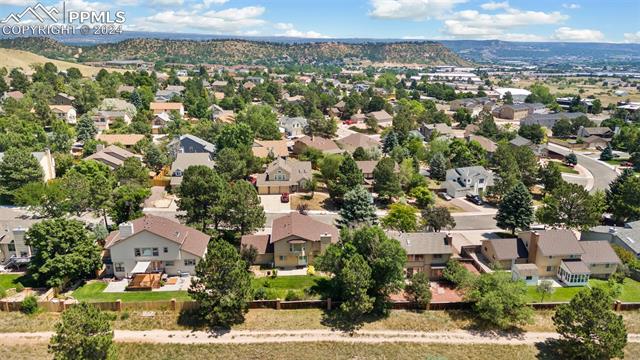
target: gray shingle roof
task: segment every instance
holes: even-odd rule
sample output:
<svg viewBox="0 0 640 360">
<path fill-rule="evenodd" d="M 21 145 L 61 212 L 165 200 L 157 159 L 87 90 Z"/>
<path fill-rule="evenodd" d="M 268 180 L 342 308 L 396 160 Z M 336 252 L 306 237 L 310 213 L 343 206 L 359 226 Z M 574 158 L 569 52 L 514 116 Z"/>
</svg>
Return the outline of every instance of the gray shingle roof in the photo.
<svg viewBox="0 0 640 360">
<path fill-rule="evenodd" d="M 580 241 L 579 243 L 583 250 L 584 250 L 584 254 L 582 254 L 581 258 L 585 263 L 590 264 L 618 264 L 621 262 L 615 252 L 607 241 Z"/>
<path fill-rule="evenodd" d="M 387 236 L 396 240 L 397 240 L 409 255 L 432 254 L 452 254 L 451 239 L 446 240 L 447 234 L 440 232 L 423 232 L 403 233 L 395 231 L 386 231 Z"/>
</svg>

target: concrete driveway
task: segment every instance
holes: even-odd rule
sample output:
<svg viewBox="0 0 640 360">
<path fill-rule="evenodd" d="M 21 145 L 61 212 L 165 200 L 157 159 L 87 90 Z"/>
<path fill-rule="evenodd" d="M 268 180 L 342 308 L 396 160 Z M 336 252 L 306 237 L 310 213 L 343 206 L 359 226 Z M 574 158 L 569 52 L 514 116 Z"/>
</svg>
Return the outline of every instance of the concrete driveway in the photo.
<svg viewBox="0 0 640 360">
<path fill-rule="evenodd" d="M 265 213 L 290 213 L 291 209 L 290 203 L 282 203 L 280 200 L 281 195 L 259 195 L 262 205 L 264 209 Z"/>
</svg>

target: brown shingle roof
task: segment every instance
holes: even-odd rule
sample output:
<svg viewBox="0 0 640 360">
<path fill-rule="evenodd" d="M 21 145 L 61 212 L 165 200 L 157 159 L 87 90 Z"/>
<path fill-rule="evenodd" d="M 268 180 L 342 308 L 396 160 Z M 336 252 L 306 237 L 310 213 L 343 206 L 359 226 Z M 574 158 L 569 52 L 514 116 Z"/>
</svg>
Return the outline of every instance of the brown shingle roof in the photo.
<svg viewBox="0 0 640 360">
<path fill-rule="evenodd" d="M 262 235 L 246 235 L 242 236 L 241 241 L 241 246 L 245 246 L 249 247 L 252 246 L 256 248 L 259 255 L 265 255 L 263 254 L 273 253 L 273 245 L 270 241 L 270 235 L 266 234 Z"/>
<path fill-rule="evenodd" d="M 544 256 L 550 256 L 569 255 L 576 254 L 580 254 L 584 253 L 583 249 L 579 246 L 578 240 L 573 232 L 569 230 L 558 229 L 556 230 L 552 230 L 536 231 L 540 237 L 538 242 L 538 246 Z"/>
<path fill-rule="evenodd" d="M 286 140 L 254 140 L 252 151 L 254 156 L 263 158 L 268 156 L 270 151 L 274 157 L 285 157 L 289 155 L 287 144 Z"/>
<path fill-rule="evenodd" d="M 143 231 L 148 231 L 158 236 L 174 242 L 181 245 L 181 250 L 185 251 L 197 256 L 203 257 L 206 251 L 210 236 L 197 230 L 165 218 L 153 215 L 146 215 L 131 222 L 133 226 L 133 235 L 121 239 L 119 230 L 114 231 L 109 234 L 105 240 L 105 248 L 108 249 L 115 245 L 128 239 Z"/>
<path fill-rule="evenodd" d="M 304 136 L 304 137 L 297 139 L 295 143 L 300 142 L 308 147 L 313 148 L 320 150 L 324 152 L 333 152 L 338 153 L 342 151 L 338 146 L 333 140 L 316 136 L 312 137 L 308 136 Z"/>
<path fill-rule="evenodd" d="M 527 250 L 522 240 L 515 238 L 509 239 L 496 239 L 484 240 L 483 243 L 487 243 L 491 245 L 494 250 L 496 256 L 496 260 L 508 260 L 522 258 L 527 258 L 528 254 Z"/>
<path fill-rule="evenodd" d="M 580 258 L 587 264 L 617 264 L 621 263 L 620 259 L 607 241 L 580 241 L 579 244 L 582 248 L 584 252 Z"/>
<path fill-rule="evenodd" d="M 298 213 L 292 213 L 273 220 L 272 233 L 272 242 L 274 243 L 290 236 L 295 236 L 310 241 L 319 241 L 322 234 L 331 234 L 331 242 L 337 242 L 339 233 L 337 228 L 335 226 L 323 223 L 308 216 L 302 215 Z"/>
<path fill-rule="evenodd" d="M 184 107 L 182 103 L 174 102 L 167 102 L 163 103 L 157 102 L 153 102 L 151 103 L 150 104 L 150 110 L 179 110 Z"/>
<path fill-rule="evenodd" d="M 112 144 L 119 143 L 125 146 L 132 146 L 146 137 L 140 134 L 100 134 L 97 136 L 97 140 L 103 141 L 110 145 Z"/>
<path fill-rule="evenodd" d="M 354 133 L 350 135 L 337 141 L 342 147 L 344 149 L 350 152 L 354 152 L 356 148 L 361 147 L 364 149 L 371 148 L 375 148 L 380 146 L 380 143 L 374 139 L 366 135 L 359 133 Z"/>
</svg>

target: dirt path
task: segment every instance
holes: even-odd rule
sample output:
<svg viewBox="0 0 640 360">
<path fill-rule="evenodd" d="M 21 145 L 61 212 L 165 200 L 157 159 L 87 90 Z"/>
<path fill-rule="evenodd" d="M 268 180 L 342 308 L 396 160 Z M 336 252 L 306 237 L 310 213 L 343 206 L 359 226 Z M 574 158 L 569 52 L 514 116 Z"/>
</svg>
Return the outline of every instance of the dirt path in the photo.
<svg viewBox="0 0 640 360">
<path fill-rule="evenodd" d="M 359 331 L 352 336 L 348 334 L 326 330 L 285 330 L 263 331 L 233 331 L 217 334 L 200 331 L 179 331 L 161 330 L 137 331 L 115 330 L 115 341 L 122 342 L 165 343 L 186 344 L 242 344 L 265 343 L 310 342 L 347 342 L 370 343 L 397 342 L 420 343 L 471 344 L 499 344 L 506 345 L 533 344 L 558 337 L 557 333 L 547 332 L 528 332 L 517 334 L 501 334 L 490 332 L 475 332 L 462 330 L 447 332 L 383 331 Z M 24 344 L 48 342 L 52 332 L 39 332 L 37 333 L 4 333 L 0 338 L 0 344 Z M 629 334 L 628 342 L 640 343 L 640 334 Z"/>
</svg>

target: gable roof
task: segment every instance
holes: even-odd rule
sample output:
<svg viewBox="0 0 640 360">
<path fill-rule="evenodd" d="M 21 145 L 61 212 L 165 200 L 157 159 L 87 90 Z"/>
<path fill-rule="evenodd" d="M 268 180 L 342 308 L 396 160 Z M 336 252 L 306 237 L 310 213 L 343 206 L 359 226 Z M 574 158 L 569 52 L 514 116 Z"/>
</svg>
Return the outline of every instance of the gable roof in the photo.
<svg viewBox="0 0 640 360">
<path fill-rule="evenodd" d="M 302 143 L 308 147 L 313 148 L 320 150 L 324 152 L 335 152 L 337 153 L 342 151 L 338 146 L 333 140 L 317 136 L 312 137 L 305 135 L 305 136 L 296 140 L 296 143 Z"/>
<path fill-rule="evenodd" d="M 189 134 L 185 134 L 173 140 L 169 143 L 169 146 L 175 146 L 180 143 L 181 144 L 183 140 L 187 139 L 197 143 L 203 146 L 204 150 L 210 153 L 214 153 L 216 148 L 214 144 L 209 142 L 194 135 Z"/>
<path fill-rule="evenodd" d="M 553 229 L 551 230 L 541 230 L 530 232 L 532 235 L 536 233 L 539 234 L 538 247 L 544 256 L 553 256 L 577 254 L 583 254 L 584 251 L 578 242 L 576 235 L 571 230 L 561 229 Z"/>
<path fill-rule="evenodd" d="M 392 238 L 399 242 L 400 244 L 409 255 L 432 254 L 452 254 L 453 252 L 450 237 L 447 241 L 448 234 L 441 232 L 418 232 L 404 233 L 396 231 L 387 231 L 386 233 L 388 237 Z"/>
<path fill-rule="evenodd" d="M 588 264 L 620 264 L 621 261 L 611 246 L 607 241 L 580 241 L 579 244 L 584 252 L 581 257 L 582 261 Z"/>
<path fill-rule="evenodd" d="M 150 110 L 179 110 L 183 108 L 183 104 L 182 103 L 174 102 L 153 102 L 148 106 L 150 106 Z"/>
<path fill-rule="evenodd" d="M 258 184 L 269 183 L 275 184 L 274 180 L 270 179 L 267 179 L 269 174 L 275 171 L 280 167 L 289 173 L 290 178 L 287 183 L 297 183 L 303 179 L 311 179 L 312 175 L 312 166 L 310 161 L 302 161 L 292 158 L 285 159 L 280 156 L 268 165 L 266 171 L 258 177 Z"/>
<path fill-rule="evenodd" d="M 186 170 L 189 166 L 200 165 L 204 165 L 213 168 L 214 164 L 210 157 L 210 153 L 178 153 L 171 167 L 171 171 L 172 173 L 177 170 Z"/>
<path fill-rule="evenodd" d="M 528 146 L 533 144 L 534 143 L 530 140 L 519 135 L 516 135 L 516 137 L 510 141 L 510 144 L 516 146 Z"/>
<path fill-rule="evenodd" d="M 103 141 L 110 145 L 112 144 L 119 143 L 125 146 L 131 146 L 142 140 L 146 136 L 139 134 L 97 134 L 97 140 Z"/>
<path fill-rule="evenodd" d="M 335 226 L 324 223 L 307 216 L 295 212 L 273 220 L 271 242 L 275 243 L 288 237 L 293 236 L 310 241 L 320 241 L 321 235 L 326 234 L 331 235 L 331 242 L 333 243 L 337 242 L 339 233 L 337 228 Z"/>
<path fill-rule="evenodd" d="M 356 148 L 361 147 L 364 149 L 371 148 L 375 148 L 380 146 L 380 143 L 376 140 L 366 135 L 357 132 L 336 141 L 342 146 L 342 148 L 350 152 L 354 152 Z"/>
<path fill-rule="evenodd" d="M 94 160 L 102 162 L 109 166 L 112 170 L 122 165 L 126 159 L 134 156 L 134 154 L 115 145 L 110 145 L 102 150 L 95 153 L 85 158 L 89 160 Z"/>
<path fill-rule="evenodd" d="M 528 257 L 528 252 L 522 240 L 517 238 L 510 238 L 508 239 L 491 239 L 482 241 L 484 246 L 484 243 L 490 244 L 494 251 L 497 260 L 508 260 Z"/>
<path fill-rule="evenodd" d="M 180 245 L 181 250 L 203 258 L 206 252 L 210 237 L 206 234 L 197 230 L 166 218 L 148 214 L 130 222 L 133 228 L 133 234 L 124 238 L 120 236 L 120 230 L 112 231 L 105 240 L 105 249 L 109 249 L 115 245 L 125 241 L 144 231 L 147 231 L 165 239 L 171 241 Z"/>
<path fill-rule="evenodd" d="M 254 156 L 259 157 L 267 157 L 270 153 L 276 157 L 285 157 L 289 155 L 289 153 L 286 140 L 254 140 L 253 144 L 252 149 Z"/>
<path fill-rule="evenodd" d="M 245 246 L 250 247 L 252 246 L 256 248 L 258 254 L 261 255 L 271 253 L 273 253 L 273 243 L 270 242 L 270 235 L 266 234 L 260 235 L 246 235 L 242 236 L 241 241 L 241 246 Z"/>
<path fill-rule="evenodd" d="M 393 120 L 393 118 L 389 113 L 384 110 L 379 110 L 381 111 L 376 111 L 368 113 L 367 116 L 371 116 L 375 118 L 378 122 L 389 122 Z"/>
<path fill-rule="evenodd" d="M 490 153 L 494 153 L 497 149 L 497 144 L 491 140 L 483 136 L 472 134 L 468 136 L 468 141 L 475 141 L 479 143 L 482 148 L 486 151 Z"/>
</svg>

